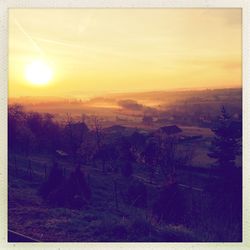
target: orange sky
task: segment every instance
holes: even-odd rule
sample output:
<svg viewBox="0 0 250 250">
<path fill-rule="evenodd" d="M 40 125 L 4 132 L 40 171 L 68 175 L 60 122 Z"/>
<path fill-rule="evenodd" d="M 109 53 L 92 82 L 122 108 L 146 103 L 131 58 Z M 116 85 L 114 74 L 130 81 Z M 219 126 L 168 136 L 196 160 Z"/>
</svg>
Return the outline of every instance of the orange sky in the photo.
<svg viewBox="0 0 250 250">
<path fill-rule="evenodd" d="M 112 92 L 126 92 L 160 90 L 167 90 L 177 88 L 213 88 L 236 87 L 241 86 L 241 9 L 236 9 L 10 9 L 9 14 L 9 96 L 71 96 L 82 97 Z M 26 80 L 25 75 L 25 67 L 35 60 L 42 60 L 48 63 L 53 73 L 52 79 L 45 86 L 37 86 Z"/>
</svg>

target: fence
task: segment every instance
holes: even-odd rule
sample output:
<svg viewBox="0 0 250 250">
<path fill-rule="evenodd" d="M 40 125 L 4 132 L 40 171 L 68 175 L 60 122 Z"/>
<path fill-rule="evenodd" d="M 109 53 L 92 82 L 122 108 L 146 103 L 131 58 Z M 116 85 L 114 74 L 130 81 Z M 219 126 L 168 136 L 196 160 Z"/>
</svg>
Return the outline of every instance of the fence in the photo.
<svg viewBox="0 0 250 250">
<path fill-rule="evenodd" d="M 47 179 L 49 171 L 49 167 L 51 164 L 49 161 L 45 162 L 40 162 L 37 160 L 31 159 L 28 157 L 24 157 L 20 156 L 18 157 L 15 155 L 11 157 L 9 157 L 8 167 L 9 165 L 8 170 L 9 174 L 14 176 L 32 181 L 43 181 Z M 66 176 L 66 171 L 65 166 L 62 167 L 63 175 Z"/>
<path fill-rule="evenodd" d="M 50 162 L 48 161 L 39 162 L 39 160 L 36 160 L 19 156 L 19 157 L 14 156 L 9 158 L 9 173 L 16 176 L 20 178 L 25 178 L 25 179 L 35 183 L 40 183 L 46 180 L 48 177 Z M 206 207 L 205 201 L 207 200 L 206 193 L 200 188 L 193 186 L 191 181 L 189 185 L 179 184 L 180 189 L 184 195 L 185 199 L 185 203 L 189 211 L 193 214 L 201 214 Z M 118 180 L 114 179 L 112 184 L 113 199 L 112 204 L 113 202 L 113 207 L 117 210 L 121 209 L 122 205 L 124 204 L 128 205 L 124 197 L 123 188 L 121 184 Z M 139 176 L 133 176 L 146 185 L 153 185 L 145 182 L 144 179 Z M 89 186 L 91 181 L 89 173 L 86 176 L 87 184 L 88 182 Z M 67 170 L 64 165 L 62 169 L 64 177 L 67 173 L 68 168 Z M 156 190 L 159 186 L 155 186 Z"/>
</svg>

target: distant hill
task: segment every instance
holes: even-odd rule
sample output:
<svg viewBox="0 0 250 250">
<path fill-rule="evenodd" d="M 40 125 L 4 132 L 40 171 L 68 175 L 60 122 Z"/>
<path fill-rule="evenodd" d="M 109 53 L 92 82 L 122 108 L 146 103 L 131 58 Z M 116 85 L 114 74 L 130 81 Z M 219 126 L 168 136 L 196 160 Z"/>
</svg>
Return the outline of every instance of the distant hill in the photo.
<svg viewBox="0 0 250 250">
<path fill-rule="evenodd" d="M 67 103 L 81 103 L 86 106 L 90 105 L 92 106 L 95 104 L 99 106 L 101 104 L 113 104 L 118 102 L 119 100 L 130 99 L 140 102 L 143 104 L 148 104 L 149 102 L 160 103 L 164 103 L 169 102 L 174 100 L 187 99 L 191 97 L 197 97 L 201 98 L 204 97 L 208 98 L 222 96 L 241 96 L 242 92 L 242 88 L 232 88 L 228 89 L 216 89 L 194 90 L 156 91 L 140 92 L 120 93 L 116 93 L 106 94 L 102 96 L 98 96 L 88 99 L 89 100 L 79 98 L 69 97 L 45 96 L 34 96 L 12 97 L 9 98 L 9 103 L 30 103 L 34 104 L 41 103 L 56 103 L 60 102 Z"/>
<path fill-rule="evenodd" d="M 9 98 L 9 104 L 17 103 L 23 105 L 27 111 L 47 112 L 48 113 L 65 115 L 67 112 L 75 116 L 80 116 L 84 114 L 91 116 L 113 117 L 114 118 L 121 115 L 128 117 L 142 117 L 145 115 L 158 116 L 158 118 L 166 118 L 164 112 L 166 111 L 172 114 L 168 114 L 168 118 L 174 117 L 178 113 L 182 112 L 187 115 L 193 113 L 210 111 L 213 112 L 217 112 L 222 105 L 226 105 L 231 110 L 233 114 L 240 114 L 242 103 L 242 88 L 233 88 L 231 89 L 216 89 L 194 90 L 162 91 L 157 91 L 130 93 L 115 93 L 94 97 L 87 100 L 86 99 L 48 96 L 39 96 L 33 97 L 29 96 L 23 97 Z"/>
</svg>

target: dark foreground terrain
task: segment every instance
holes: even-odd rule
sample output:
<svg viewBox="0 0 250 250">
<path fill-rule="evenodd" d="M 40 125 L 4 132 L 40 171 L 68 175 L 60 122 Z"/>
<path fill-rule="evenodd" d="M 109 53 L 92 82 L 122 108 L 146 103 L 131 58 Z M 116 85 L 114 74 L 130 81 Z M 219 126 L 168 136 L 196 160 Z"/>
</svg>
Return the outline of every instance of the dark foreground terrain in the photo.
<svg viewBox="0 0 250 250">
<path fill-rule="evenodd" d="M 142 174 L 135 174 L 129 178 L 125 178 L 113 173 L 103 174 L 99 167 L 83 166 L 92 192 L 92 198 L 90 203 L 80 209 L 76 209 L 54 206 L 43 200 L 38 193 L 39 187 L 48 177 L 48 169 L 44 171 L 44 163 L 50 164 L 45 156 L 35 155 L 28 158 L 21 155 L 11 155 L 9 166 L 9 228 L 39 241 L 74 241 L 78 242 L 119 241 L 157 241 L 162 242 L 205 241 L 240 241 L 241 226 L 221 218 L 215 217 L 214 213 L 208 212 L 209 206 L 208 196 L 202 187 L 210 180 L 206 173 L 196 171 L 191 174 L 184 171 L 179 173 L 178 177 L 179 181 L 178 187 L 183 197 L 185 209 L 185 219 L 180 223 L 173 222 L 167 223 L 160 219 L 156 219 L 152 213 L 152 207 L 161 189 L 159 182 L 150 183 Z M 124 198 L 125 189 L 134 181 L 138 181 L 146 185 L 148 203 L 146 208 L 135 207 Z M 64 161 L 59 161 L 60 166 L 64 169 L 65 175 L 69 175 L 72 168 L 71 163 Z M 30 174 L 28 167 L 31 161 L 32 171 Z"/>
<path fill-rule="evenodd" d="M 30 111 L 19 105 L 10 105 L 8 116 L 9 127 L 8 132 L 9 146 L 8 169 L 8 228 L 11 233 L 8 241 L 22 241 L 19 237 L 29 237 L 36 241 L 49 242 L 240 242 L 242 238 L 242 190 L 241 123 L 240 90 L 222 91 L 217 92 L 208 91 L 200 98 L 192 96 L 190 100 L 173 104 L 168 110 L 164 105 L 153 109 L 130 100 L 115 102 L 123 106 L 118 113 L 119 117 L 76 116 L 66 115 L 66 120 L 62 121 L 52 114 Z M 229 105 L 229 114 L 223 105 L 220 112 L 218 108 L 225 99 L 228 103 L 231 99 L 235 107 Z M 218 102 L 216 107 L 211 108 L 214 101 Z"/>
</svg>

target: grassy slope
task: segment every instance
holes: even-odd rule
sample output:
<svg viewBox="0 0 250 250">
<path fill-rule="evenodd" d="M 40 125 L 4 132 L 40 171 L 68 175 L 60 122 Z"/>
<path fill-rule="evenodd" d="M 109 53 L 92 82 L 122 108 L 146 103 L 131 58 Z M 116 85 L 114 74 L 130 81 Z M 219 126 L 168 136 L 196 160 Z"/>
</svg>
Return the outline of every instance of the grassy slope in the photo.
<svg viewBox="0 0 250 250">
<path fill-rule="evenodd" d="M 31 163 L 33 171 L 33 179 L 30 180 L 26 171 L 28 163 L 24 157 L 16 156 L 17 168 L 17 173 L 14 167 L 14 158 L 10 155 L 9 160 L 9 228 L 42 241 L 112 241 L 190 241 L 194 240 L 193 234 L 183 226 L 167 226 L 163 224 L 155 222 L 146 211 L 129 206 L 122 202 L 120 192 L 127 181 L 113 174 L 103 175 L 96 169 L 86 167 L 89 177 L 89 182 L 92 189 L 92 201 L 90 205 L 82 210 L 74 210 L 66 208 L 61 208 L 51 207 L 43 201 L 37 193 L 38 188 L 44 179 L 44 175 L 43 164 L 47 162 L 49 158 L 38 156 L 31 157 Z M 118 195 L 119 207 L 116 209 L 114 200 L 113 183 L 115 177 L 118 184 Z M 148 187 L 150 201 L 156 196 L 157 189 L 152 185 Z M 64 167 L 67 175 L 70 171 L 70 164 L 66 162 L 60 162 Z"/>
</svg>

